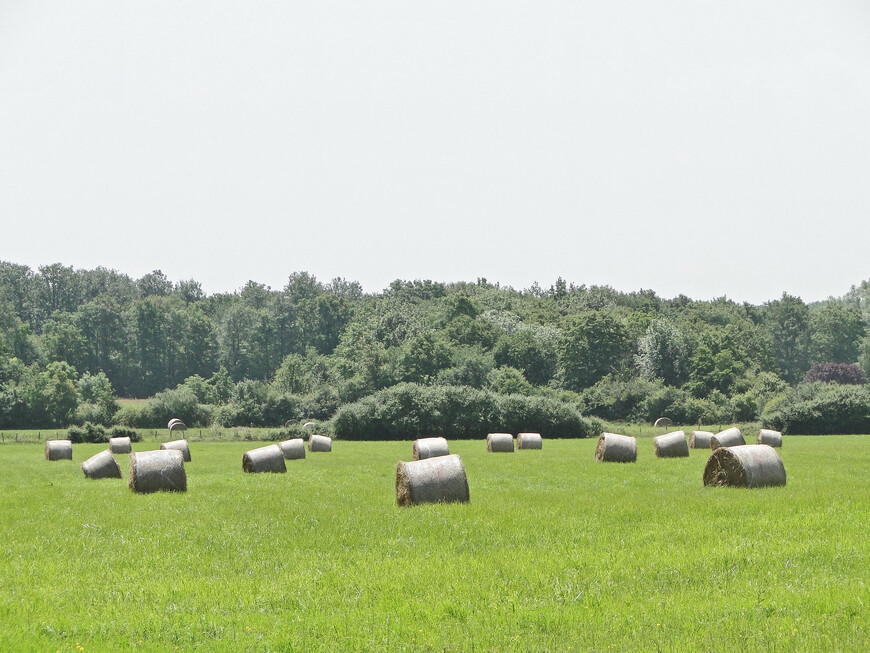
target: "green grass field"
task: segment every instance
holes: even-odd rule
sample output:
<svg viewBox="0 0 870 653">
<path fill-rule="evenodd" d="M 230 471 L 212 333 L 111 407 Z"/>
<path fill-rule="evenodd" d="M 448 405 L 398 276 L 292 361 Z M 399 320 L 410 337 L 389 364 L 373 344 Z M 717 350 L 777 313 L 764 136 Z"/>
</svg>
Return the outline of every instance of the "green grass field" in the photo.
<svg viewBox="0 0 870 653">
<path fill-rule="evenodd" d="M 85 480 L 79 464 L 103 445 L 74 445 L 74 461 L 46 462 L 41 444 L 0 444 L 0 584 L 0 651 L 746 651 L 861 651 L 870 648 L 870 436 L 787 437 L 782 453 L 788 476 L 787 487 L 756 490 L 704 488 L 700 479 L 709 452 L 693 451 L 690 459 L 656 460 L 651 438 L 640 439 L 638 463 L 622 465 L 594 462 L 595 440 L 547 440 L 543 450 L 487 455 L 484 442 L 451 442 L 451 452 L 462 455 L 470 484 L 470 505 L 395 506 L 395 463 L 410 459 L 411 443 L 336 443 L 331 454 L 309 454 L 305 461 L 288 461 L 287 475 L 244 475 L 241 470 L 241 453 L 261 443 L 192 441 L 187 494 L 134 495 L 127 487 L 127 456 L 119 456 L 125 480 Z M 136 450 L 156 448 L 149 437 Z"/>
</svg>

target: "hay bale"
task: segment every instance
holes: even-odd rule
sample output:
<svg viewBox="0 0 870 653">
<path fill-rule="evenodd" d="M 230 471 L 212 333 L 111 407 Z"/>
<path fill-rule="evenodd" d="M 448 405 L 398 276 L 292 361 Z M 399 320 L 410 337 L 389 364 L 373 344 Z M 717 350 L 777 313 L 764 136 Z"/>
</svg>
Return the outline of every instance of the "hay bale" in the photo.
<svg viewBox="0 0 870 653">
<path fill-rule="evenodd" d="M 280 442 L 278 445 L 282 452 L 284 459 L 305 459 L 305 446 L 304 441 L 300 438 L 296 438 Z"/>
<path fill-rule="evenodd" d="M 286 467 L 282 449 L 278 444 L 273 444 L 251 450 L 247 452 L 243 455 L 242 463 L 243 471 L 247 473 L 286 473 Z"/>
<path fill-rule="evenodd" d="M 740 430 L 736 427 L 732 427 L 718 433 L 711 438 L 710 443 L 711 450 L 714 450 L 720 447 L 730 447 L 744 445 L 746 444 L 745 440 Z"/>
<path fill-rule="evenodd" d="M 414 461 L 426 459 L 439 456 L 444 456 L 449 455 L 449 448 L 447 440 L 442 437 L 429 437 L 415 440 L 412 445 L 412 457 Z"/>
<path fill-rule="evenodd" d="M 517 449 L 534 450 L 542 450 L 542 436 L 538 433 L 519 433 L 516 440 Z"/>
<path fill-rule="evenodd" d="M 654 427 L 669 427 L 673 425 L 673 421 L 669 418 L 665 417 L 659 417 L 654 423 Z"/>
<path fill-rule="evenodd" d="M 95 479 L 110 478 L 122 478 L 121 469 L 111 450 L 106 449 L 100 452 L 83 462 L 81 466 L 82 470 L 87 478 Z"/>
<path fill-rule="evenodd" d="M 514 452 L 514 443 L 513 436 L 508 433 L 491 433 L 487 435 L 486 442 L 486 452 Z"/>
<path fill-rule="evenodd" d="M 714 433 L 706 431 L 692 431 L 689 443 L 689 447 L 692 449 L 710 449 L 710 440 L 714 437 Z"/>
<path fill-rule="evenodd" d="M 134 452 L 130 454 L 129 485 L 130 489 L 138 493 L 150 493 L 160 491 L 187 492 L 187 483 L 183 452 L 178 449 L 162 449 L 142 452 Z"/>
<path fill-rule="evenodd" d="M 132 443 L 130 437 L 113 437 L 109 439 L 109 451 L 114 454 L 128 454 L 132 452 Z"/>
<path fill-rule="evenodd" d="M 45 459 L 50 461 L 63 460 L 72 460 L 72 441 L 67 439 L 65 440 L 47 440 L 44 448 Z"/>
<path fill-rule="evenodd" d="M 757 437 L 756 444 L 765 444 L 777 448 L 782 448 L 782 433 L 778 431 L 766 429 L 761 429 Z"/>
<path fill-rule="evenodd" d="M 720 447 L 713 452 L 706 465 L 703 476 L 704 486 L 724 486 L 754 488 L 773 486 L 784 486 L 786 482 L 786 473 L 781 459 L 775 449 L 765 444 L 751 444 L 728 447 Z"/>
<path fill-rule="evenodd" d="M 177 450 L 182 452 L 184 462 L 191 462 L 191 456 L 188 443 L 186 440 L 182 439 L 167 442 L 160 445 L 160 450 Z"/>
<path fill-rule="evenodd" d="M 396 500 L 398 506 L 407 506 L 425 503 L 446 502 L 468 502 L 470 498 L 466 474 L 461 458 L 457 454 L 442 456 L 438 456 L 411 462 L 399 462 L 396 471 Z"/>
<path fill-rule="evenodd" d="M 689 448 L 684 431 L 680 430 L 654 438 L 655 451 L 655 455 L 660 458 L 685 457 L 689 457 Z"/>
<path fill-rule="evenodd" d="M 308 450 L 311 452 L 331 452 L 332 439 L 326 436 L 313 434 L 309 437 Z"/>
<path fill-rule="evenodd" d="M 187 427 L 179 418 L 174 418 L 169 421 L 168 425 L 168 429 L 171 434 L 175 432 L 182 432 L 186 431 Z"/>
<path fill-rule="evenodd" d="M 596 460 L 607 462 L 636 462 L 637 454 L 637 441 L 634 437 L 604 432 L 599 438 L 595 453 Z"/>
</svg>

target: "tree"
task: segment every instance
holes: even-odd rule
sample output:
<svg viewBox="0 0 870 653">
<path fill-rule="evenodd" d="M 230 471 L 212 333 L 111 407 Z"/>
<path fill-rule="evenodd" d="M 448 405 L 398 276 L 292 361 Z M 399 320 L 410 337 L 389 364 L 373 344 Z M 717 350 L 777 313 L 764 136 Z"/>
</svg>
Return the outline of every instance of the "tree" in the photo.
<svg viewBox="0 0 870 653">
<path fill-rule="evenodd" d="M 800 298 L 783 293 L 781 299 L 765 303 L 765 323 L 771 336 L 774 359 L 779 369 L 781 377 L 791 383 L 798 381 L 809 367 L 810 332 L 809 327 L 809 309 Z"/>
<path fill-rule="evenodd" d="M 812 314 L 810 318 L 810 355 L 813 362 L 852 363 L 858 359 L 861 342 L 866 334 L 866 326 L 859 308 L 832 301 L 827 303 L 821 310 Z"/>
<path fill-rule="evenodd" d="M 688 377 L 689 351 L 688 341 L 680 328 L 667 320 L 659 319 L 650 324 L 645 335 L 641 338 L 638 344 L 638 351 L 635 361 L 641 376 L 647 380 L 661 379 L 668 385 L 677 386 L 683 383 Z"/>
<path fill-rule="evenodd" d="M 607 374 L 621 371 L 630 353 L 630 345 L 624 325 L 610 314 L 601 312 L 587 312 L 577 315 L 571 316 L 565 320 L 559 345 L 559 359 L 563 381 L 567 389 L 578 391 L 593 385 Z"/>
<path fill-rule="evenodd" d="M 529 382 L 536 385 L 545 385 L 555 374 L 557 367 L 556 353 L 537 340 L 530 330 L 519 330 L 513 333 L 501 337 L 493 349 L 493 355 L 496 366 L 517 368 Z"/>
<path fill-rule="evenodd" d="M 152 296 L 167 296 L 173 291 L 173 284 L 161 270 L 157 269 L 143 276 L 136 282 L 142 299 Z"/>
</svg>

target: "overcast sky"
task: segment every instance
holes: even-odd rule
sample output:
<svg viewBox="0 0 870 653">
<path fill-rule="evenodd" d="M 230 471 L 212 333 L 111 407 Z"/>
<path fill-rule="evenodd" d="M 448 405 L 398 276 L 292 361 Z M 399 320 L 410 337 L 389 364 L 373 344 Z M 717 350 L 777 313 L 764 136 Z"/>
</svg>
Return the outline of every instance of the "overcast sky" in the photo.
<svg viewBox="0 0 870 653">
<path fill-rule="evenodd" d="M 0 259 L 32 266 L 61 262 L 79 268 L 110 267 L 137 278 L 158 267 L 172 280 L 196 278 L 208 293 L 237 290 L 249 279 L 281 289 L 292 271 L 307 270 L 324 282 L 338 276 L 361 282 L 367 292 L 379 292 L 394 279 L 487 280 L 522 289 L 537 281 L 546 288 L 559 276 L 577 284 L 607 284 L 625 292 L 649 287 L 664 297 L 729 298 L 761 304 L 788 291 L 810 301 L 841 294 L 870 275 L 870 2 L 729 0 L 545 2 L 399 1 L 300 2 L 0 0 Z"/>
</svg>

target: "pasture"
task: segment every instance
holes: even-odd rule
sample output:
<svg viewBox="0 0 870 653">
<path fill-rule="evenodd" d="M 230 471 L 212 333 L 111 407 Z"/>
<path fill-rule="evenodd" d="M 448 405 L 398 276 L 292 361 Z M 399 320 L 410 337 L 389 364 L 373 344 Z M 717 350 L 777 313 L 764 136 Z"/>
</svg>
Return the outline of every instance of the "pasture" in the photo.
<svg viewBox="0 0 870 653">
<path fill-rule="evenodd" d="M 787 437 L 781 453 L 788 476 L 787 487 L 752 490 L 702 487 L 702 472 L 710 452 L 693 450 L 689 459 L 656 459 L 651 438 L 640 438 L 637 464 L 596 463 L 595 440 L 545 440 L 542 451 L 486 453 L 484 440 L 450 442 L 450 451 L 463 457 L 470 489 L 471 503 L 397 508 L 394 487 L 396 462 L 411 458 L 411 442 L 334 442 L 333 452 L 287 462 L 287 474 L 242 474 L 241 454 L 261 443 L 192 441 L 187 494 L 136 495 L 127 488 L 128 456 L 118 455 L 125 479 L 87 480 L 79 464 L 105 445 L 74 444 L 73 461 L 47 462 L 40 444 L 0 444 L 0 650 L 9 651 L 728 651 L 867 650 L 870 645 L 870 437 L 866 436 Z M 133 446 L 136 451 L 157 448 L 151 437 Z"/>
</svg>

